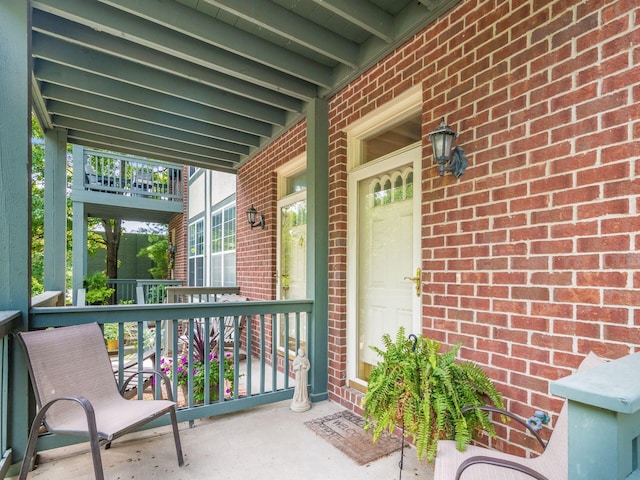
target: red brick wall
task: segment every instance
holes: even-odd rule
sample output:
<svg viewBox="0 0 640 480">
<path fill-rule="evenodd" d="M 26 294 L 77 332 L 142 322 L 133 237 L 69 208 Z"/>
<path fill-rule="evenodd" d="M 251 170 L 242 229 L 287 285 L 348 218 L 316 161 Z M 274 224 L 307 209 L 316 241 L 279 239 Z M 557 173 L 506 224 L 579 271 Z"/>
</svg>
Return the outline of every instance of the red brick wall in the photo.
<svg viewBox="0 0 640 480">
<path fill-rule="evenodd" d="M 330 398 L 357 410 L 358 394 L 346 387 L 346 142 L 343 128 L 415 85 L 423 85 L 423 134 L 433 131 L 443 115 L 459 135 L 458 141 L 469 157 L 469 168 L 461 178 L 439 177 L 426 141 L 423 145 L 423 333 L 448 344 L 463 343 L 462 357 L 484 364 L 508 400 L 509 408 L 527 417 L 536 409 L 557 412 L 562 401 L 549 395 L 549 382 L 570 373 L 589 350 L 613 358 L 635 351 L 640 340 L 640 258 L 635 249 L 640 237 L 640 183 L 637 176 L 640 129 L 640 14 L 635 0 L 588 2 L 570 0 L 519 2 L 466 0 L 330 99 L 330 260 Z M 252 201 L 259 211 L 266 211 L 267 231 L 249 231 L 245 221 L 239 221 L 238 277 L 245 295 L 273 299 L 275 262 L 275 176 L 272 170 L 304 149 L 304 125 L 297 126 L 239 172 L 238 183 L 238 210 L 243 213 Z M 527 445 L 519 435 L 503 433 L 511 441 Z"/>
<path fill-rule="evenodd" d="M 175 243 L 175 259 L 173 275 L 173 279 L 182 280 L 185 287 L 188 283 L 187 278 L 187 251 L 188 247 L 187 242 L 188 241 L 187 228 L 188 208 L 186 195 L 183 201 L 183 213 L 175 216 L 171 219 L 168 225 L 169 233 L 174 232 L 173 239 Z M 182 192 L 188 192 L 188 167 L 184 167 L 182 171 Z"/>
<path fill-rule="evenodd" d="M 237 210 L 237 236 L 236 253 L 237 261 L 236 268 L 237 284 L 240 288 L 241 294 L 255 300 L 275 300 L 276 277 L 277 205 L 277 176 L 274 170 L 306 151 L 306 122 L 303 121 L 293 127 L 284 135 L 264 150 L 261 154 L 241 168 L 238 173 L 236 202 Z M 259 227 L 251 229 L 247 221 L 246 212 L 252 204 L 259 213 L 265 216 L 265 230 Z"/>
</svg>

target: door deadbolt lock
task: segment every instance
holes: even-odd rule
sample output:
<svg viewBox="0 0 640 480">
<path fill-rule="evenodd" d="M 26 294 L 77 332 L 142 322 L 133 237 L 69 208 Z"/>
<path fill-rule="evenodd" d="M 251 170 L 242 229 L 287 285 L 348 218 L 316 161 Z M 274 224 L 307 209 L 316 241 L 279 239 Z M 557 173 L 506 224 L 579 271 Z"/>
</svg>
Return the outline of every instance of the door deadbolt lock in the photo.
<svg viewBox="0 0 640 480">
<path fill-rule="evenodd" d="M 421 268 L 419 267 L 416 269 L 415 276 L 413 277 L 404 276 L 404 280 L 409 280 L 414 282 L 415 284 L 415 288 L 416 296 L 420 296 L 421 290 Z"/>
</svg>

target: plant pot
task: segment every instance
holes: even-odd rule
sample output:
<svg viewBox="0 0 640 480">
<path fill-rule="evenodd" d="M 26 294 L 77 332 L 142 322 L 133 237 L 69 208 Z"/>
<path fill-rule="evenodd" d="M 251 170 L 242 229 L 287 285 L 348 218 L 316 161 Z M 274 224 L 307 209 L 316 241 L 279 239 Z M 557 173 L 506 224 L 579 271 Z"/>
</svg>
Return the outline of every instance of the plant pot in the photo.
<svg viewBox="0 0 640 480">
<path fill-rule="evenodd" d="M 184 405 L 189 405 L 189 399 L 190 397 L 188 387 L 187 385 L 179 385 L 179 391 L 184 401 L 180 403 Z M 209 403 L 214 403 L 218 401 L 218 396 L 219 384 L 214 384 L 210 386 L 210 393 L 209 397 L 210 401 Z M 194 399 L 193 405 L 200 405 L 204 403 L 204 402 L 200 400 L 196 401 Z"/>
<path fill-rule="evenodd" d="M 110 351 L 114 351 L 118 350 L 118 339 L 110 339 L 106 341 L 107 345 L 107 349 Z"/>
</svg>

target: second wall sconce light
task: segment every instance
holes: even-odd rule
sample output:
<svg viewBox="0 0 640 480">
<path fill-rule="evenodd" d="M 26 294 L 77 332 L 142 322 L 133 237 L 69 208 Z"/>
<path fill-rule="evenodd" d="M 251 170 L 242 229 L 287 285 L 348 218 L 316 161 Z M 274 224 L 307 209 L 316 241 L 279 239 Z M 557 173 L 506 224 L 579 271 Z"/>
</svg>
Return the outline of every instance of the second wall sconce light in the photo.
<svg viewBox="0 0 640 480">
<path fill-rule="evenodd" d="M 263 214 L 258 213 L 252 204 L 250 208 L 247 211 L 247 218 L 248 222 L 252 229 L 259 226 L 263 229 L 265 228 L 264 218 Z"/>
<path fill-rule="evenodd" d="M 441 123 L 436 130 L 429 134 L 429 138 L 432 143 L 434 155 L 434 160 L 440 167 L 439 175 L 443 176 L 446 171 L 450 171 L 457 179 L 465 172 L 467 165 L 467 159 L 462 148 L 456 146 L 452 149 L 453 142 L 458 134 L 446 123 L 443 116 Z"/>
</svg>

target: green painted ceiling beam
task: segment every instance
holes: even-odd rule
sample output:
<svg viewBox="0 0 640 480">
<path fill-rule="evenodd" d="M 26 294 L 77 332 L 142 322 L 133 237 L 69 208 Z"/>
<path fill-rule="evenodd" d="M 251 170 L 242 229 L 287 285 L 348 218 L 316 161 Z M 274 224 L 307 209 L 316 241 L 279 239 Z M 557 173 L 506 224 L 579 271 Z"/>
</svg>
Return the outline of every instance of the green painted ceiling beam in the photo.
<svg viewBox="0 0 640 480">
<path fill-rule="evenodd" d="M 170 128 L 131 119 L 127 119 L 106 113 L 67 104 L 56 101 L 51 101 L 48 107 L 53 116 L 54 125 L 81 130 L 80 124 L 84 123 L 96 127 L 113 128 L 120 132 L 119 138 L 130 138 L 135 134 L 141 134 L 152 144 L 157 144 L 165 140 L 169 145 L 173 142 L 176 150 L 189 151 L 193 147 L 199 147 L 207 150 L 211 150 L 210 154 L 216 153 L 234 155 L 246 155 L 249 151 L 249 147 L 233 144 L 199 135 L 186 132 L 178 132 Z M 70 120 L 76 120 L 82 123 L 69 124 Z M 229 160 L 235 157 L 229 155 Z"/>
<path fill-rule="evenodd" d="M 40 81 L 66 86 L 78 90 L 88 92 L 108 98 L 117 99 L 136 105 L 146 106 L 155 110 L 171 113 L 207 123 L 224 127 L 262 137 L 269 137 L 273 131 L 273 127 L 268 123 L 247 118 L 163 93 L 100 76 L 84 71 L 76 70 L 71 67 L 44 61 L 36 61 L 34 66 L 35 76 Z"/>
<path fill-rule="evenodd" d="M 65 125 L 80 135 L 78 132 L 83 132 L 112 139 L 111 141 L 119 144 L 126 143 L 131 145 L 135 145 L 177 157 L 182 157 L 199 158 L 204 161 L 205 160 L 215 159 L 227 162 L 231 166 L 235 166 L 237 162 L 231 161 L 233 153 L 210 150 L 197 146 L 192 146 L 188 148 L 181 144 L 170 139 L 165 139 L 142 135 L 144 134 L 135 133 L 125 136 L 120 129 L 113 127 L 101 125 L 96 125 L 86 121 L 54 115 L 53 118 L 55 125 Z M 236 154 L 236 159 L 239 158 Z"/>
<path fill-rule="evenodd" d="M 305 100 L 312 98 L 316 93 L 316 88 L 313 83 L 290 75 L 286 76 L 276 70 L 244 58 L 240 58 L 230 52 L 217 48 L 188 36 L 150 22 L 145 22 L 136 17 L 106 6 L 80 0 L 67 0 L 62 7 L 54 0 L 33 0 L 33 7 L 74 21 L 94 29 L 120 37 L 124 37 L 131 41 L 179 58 L 187 60 L 235 77 Z"/>
<path fill-rule="evenodd" d="M 428 8 L 418 2 L 411 2 L 394 17 L 393 43 L 383 40 L 376 36 L 371 38 L 362 45 L 361 70 L 368 68 L 387 55 L 398 46 L 397 39 L 407 38 L 412 35 L 450 9 L 461 0 L 438 0 L 435 8 Z M 353 71 L 339 64 L 334 71 L 336 81 L 332 89 L 321 92 L 322 97 L 335 93 L 352 79 Z M 332 3 L 341 4 L 338 0 L 328 0 Z"/>
<path fill-rule="evenodd" d="M 235 166 L 239 157 L 235 156 L 235 162 L 231 160 L 235 155 L 228 152 L 216 151 L 197 146 L 185 147 L 186 146 L 170 139 L 165 139 L 143 135 L 138 133 L 123 135 L 121 130 L 117 128 L 108 126 L 91 124 L 90 122 L 54 115 L 53 118 L 55 125 L 65 125 L 76 132 L 83 132 L 101 136 L 110 138 L 112 142 L 121 144 L 126 142 L 126 144 L 155 149 L 154 151 L 161 151 L 168 155 L 180 157 L 199 158 L 204 161 L 214 159 L 227 162 L 231 166 Z"/>
<path fill-rule="evenodd" d="M 146 0 L 142 2 L 132 2 L 128 0 L 98 0 L 102 3 L 107 4 L 203 42 L 239 56 L 288 74 L 294 77 L 324 86 L 329 86 L 332 82 L 332 73 L 330 68 L 283 48 L 265 41 L 260 38 L 214 18 L 203 16 L 193 9 L 174 1 L 168 0 Z"/>
<path fill-rule="evenodd" d="M 231 142 L 237 144 L 255 147 L 259 145 L 259 137 L 198 121 L 145 107 L 114 99 L 95 95 L 53 84 L 45 84 L 42 89 L 42 95 L 45 99 L 54 100 L 75 106 L 87 108 L 161 126 L 171 126 L 171 128 Z"/>
<path fill-rule="evenodd" d="M 134 62 L 208 85 L 223 91 L 237 95 L 284 110 L 301 112 L 303 101 L 283 94 L 213 70 L 191 62 L 128 41 L 122 38 L 112 36 L 38 10 L 34 10 L 32 19 L 34 31 L 111 55 L 126 59 Z"/>
<path fill-rule="evenodd" d="M 142 87 L 186 99 L 251 118 L 279 125 L 284 124 L 285 116 L 284 111 L 218 90 L 199 83 L 182 78 L 122 59 L 101 53 L 34 32 L 32 41 L 34 57 L 73 67 Z"/>
<path fill-rule="evenodd" d="M 203 0 L 208 4 L 226 11 L 279 36 L 325 56 L 351 68 L 356 68 L 359 60 L 359 46 L 316 24 L 270 1 L 262 0 Z"/>
<path fill-rule="evenodd" d="M 317 4 L 331 11 L 357 25 L 387 43 L 391 43 L 394 38 L 394 17 L 383 10 L 376 7 L 369 2 L 362 0 L 350 0 L 345 2 L 344 0 L 312 0 Z"/>
<path fill-rule="evenodd" d="M 95 133 L 91 133 L 82 131 L 68 130 L 68 136 L 69 142 L 94 148 L 107 149 L 122 153 L 148 157 L 157 160 L 180 164 L 186 164 L 196 166 L 205 166 L 205 168 L 212 168 L 218 171 L 223 171 L 231 173 L 236 173 L 236 168 L 234 164 L 225 159 L 211 158 L 206 159 L 184 153 L 180 153 L 155 146 L 135 142 L 107 136 Z"/>
</svg>

